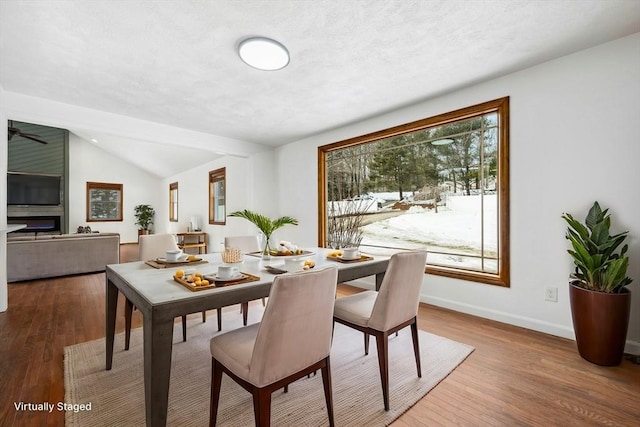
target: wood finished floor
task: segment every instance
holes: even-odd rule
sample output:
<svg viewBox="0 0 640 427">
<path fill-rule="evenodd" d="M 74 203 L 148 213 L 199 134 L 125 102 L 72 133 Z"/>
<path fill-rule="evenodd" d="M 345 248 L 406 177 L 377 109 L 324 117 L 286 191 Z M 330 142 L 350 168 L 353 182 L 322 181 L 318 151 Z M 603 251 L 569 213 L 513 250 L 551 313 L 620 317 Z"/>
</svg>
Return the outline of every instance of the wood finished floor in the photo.
<svg viewBox="0 0 640 427">
<path fill-rule="evenodd" d="M 419 312 L 420 329 L 474 346 L 475 352 L 426 396 L 394 423 L 394 427 L 452 425 L 471 426 L 640 426 L 640 367 L 626 360 L 619 367 L 605 368 L 588 363 L 580 358 L 572 341 L 427 305 L 421 305 Z M 9 311 L 0 314 L 0 426 L 64 426 L 64 413 L 20 412 L 15 409 L 14 403 L 64 402 L 63 349 L 67 346 L 104 337 L 104 273 L 9 284 Z M 122 249 L 122 262 L 135 259 L 135 245 L 124 245 Z M 117 333 L 124 330 L 123 300 L 120 300 Z M 340 286 L 340 296 L 358 292 L 355 288 Z M 137 310 L 134 314 L 134 327 L 141 326 L 141 315 Z"/>
</svg>

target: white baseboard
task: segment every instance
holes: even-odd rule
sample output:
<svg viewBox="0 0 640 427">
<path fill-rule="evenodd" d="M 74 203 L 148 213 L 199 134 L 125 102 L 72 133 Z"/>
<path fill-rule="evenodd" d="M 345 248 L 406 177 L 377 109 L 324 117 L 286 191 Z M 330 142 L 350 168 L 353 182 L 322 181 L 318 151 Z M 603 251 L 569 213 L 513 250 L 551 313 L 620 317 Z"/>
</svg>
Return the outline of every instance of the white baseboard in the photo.
<svg viewBox="0 0 640 427">
<path fill-rule="evenodd" d="M 445 299 L 421 295 L 421 302 L 488 319 L 556 336 L 568 339 L 575 341 L 575 334 L 573 328 L 555 324 L 536 319 L 490 309 L 483 307 L 462 303 Z M 627 340 L 625 344 L 625 353 L 629 353 L 635 355 L 640 354 L 640 342 Z"/>
<path fill-rule="evenodd" d="M 431 296 L 421 295 L 421 302 L 432 305 L 504 323 L 568 339 L 575 341 L 575 336 L 573 328 L 543 321 L 536 319 L 490 309 L 483 307 Z M 640 342 L 626 340 L 625 352 L 636 355 L 640 354 Z M 357 287 L 371 290 L 375 290 L 375 285 L 365 280 L 356 280 L 347 283 Z"/>
</svg>

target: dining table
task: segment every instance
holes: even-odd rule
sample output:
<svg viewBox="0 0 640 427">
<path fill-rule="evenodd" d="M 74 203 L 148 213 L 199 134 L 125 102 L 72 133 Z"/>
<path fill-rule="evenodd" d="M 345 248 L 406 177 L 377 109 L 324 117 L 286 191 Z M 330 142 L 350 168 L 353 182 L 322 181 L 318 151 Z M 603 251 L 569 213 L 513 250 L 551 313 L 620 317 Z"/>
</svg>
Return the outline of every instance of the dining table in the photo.
<svg viewBox="0 0 640 427">
<path fill-rule="evenodd" d="M 193 291 L 173 279 L 177 269 L 196 269 L 204 275 L 215 276 L 219 266 L 223 264 L 220 252 L 198 255 L 202 263 L 192 266 L 168 265 L 163 268 L 155 268 L 143 261 L 106 265 L 106 370 L 110 370 L 113 364 L 115 331 L 118 294 L 122 293 L 143 315 L 143 345 L 146 426 L 161 427 L 166 425 L 168 405 L 174 323 L 176 317 L 247 302 L 269 296 L 270 288 L 276 276 L 267 267 L 284 268 L 283 259 L 275 255 L 266 260 L 261 256 L 245 255 L 243 261 L 238 266 L 241 272 L 251 276 L 253 281 Z M 389 260 L 388 256 L 364 256 L 356 260 L 345 260 L 332 256 L 333 249 L 319 248 L 306 248 L 300 258 L 314 262 L 314 268 L 333 266 L 338 269 L 338 283 L 374 276 L 376 289 L 380 288 Z"/>
</svg>

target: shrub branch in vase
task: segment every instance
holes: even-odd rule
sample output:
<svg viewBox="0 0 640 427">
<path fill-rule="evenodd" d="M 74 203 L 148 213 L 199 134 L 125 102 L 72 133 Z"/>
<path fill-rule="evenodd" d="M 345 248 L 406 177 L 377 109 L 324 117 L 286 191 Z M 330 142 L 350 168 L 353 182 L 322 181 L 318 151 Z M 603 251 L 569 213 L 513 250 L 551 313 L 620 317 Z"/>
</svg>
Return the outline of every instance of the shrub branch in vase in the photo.
<svg viewBox="0 0 640 427">
<path fill-rule="evenodd" d="M 587 360 L 598 365 L 613 366 L 620 364 L 623 356 L 629 320 L 631 293 L 626 287 L 632 281 L 627 275 L 629 260 L 627 255 L 628 245 L 623 245 L 629 231 L 610 235 L 611 219 L 607 209 L 602 210 L 597 200 L 590 209 L 583 224 L 568 213 L 561 215 L 568 225 L 566 237 L 572 244 L 568 252 L 572 258 L 576 269 L 570 277 L 570 300 L 576 341 L 580 355 Z"/>
<path fill-rule="evenodd" d="M 227 216 L 232 217 L 237 217 L 246 219 L 255 225 L 262 233 L 265 237 L 265 245 L 263 249 L 263 255 L 268 256 L 271 252 L 270 239 L 274 231 L 286 225 L 298 225 L 298 221 L 292 217 L 284 216 L 273 220 L 261 214 L 245 209 L 246 210 L 232 212 Z"/>
</svg>

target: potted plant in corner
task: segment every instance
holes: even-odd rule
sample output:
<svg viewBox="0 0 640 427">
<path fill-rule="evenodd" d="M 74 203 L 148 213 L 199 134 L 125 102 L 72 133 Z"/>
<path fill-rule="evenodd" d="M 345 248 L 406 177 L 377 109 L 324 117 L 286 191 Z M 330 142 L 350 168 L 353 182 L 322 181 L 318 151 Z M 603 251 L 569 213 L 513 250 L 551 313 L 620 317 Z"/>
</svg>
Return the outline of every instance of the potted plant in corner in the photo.
<svg viewBox="0 0 640 427">
<path fill-rule="evenodd" d="M 246 219 L 252 223 L 263 233 L 265 240 L 265 245 L 262 253 L 265 258 L 268 258 L 271 253 L 270 238 L 274 231 L 286 225 L 298 225 L 298 221 L 291 217 L 285 216 L 272 220 L 264 215 L 253 212 L 246 209 L 245 210 L 232 212 L 227 216 L 232 217 L 238 217 Z"/>
<path fill-rule="evenodd" d="M 135 224 L 139 226 L 138 235 L 144 235 L 149 233 L 150 227 L 153 223 L 153 219 L 155 212 L 153 208 L 149 205 L 146 205 L 138 205 L 134 207 L 135 212 L 136 222 Z"/>
<path fill-rule="evenodd" d="M 626 239 L 628 231 L 611 236 L 609 232 L 611 222 L 608 209 L 602 210 L 597 200 L 590 209 L 583 225 L 571 215 L 564 212 L 562 216 L 568 224 L 566 237 L 571 243 L 572 249 L 568 250 L 576 267 L 575 272 L 571 275 L 570 288 L 570 301 L 577 346 L 581 357 L 593 363 L 604 366 L 615 366 L 620 364 L 623 359 L 630 312 L 631 292 L 625 287 L 632 282 L 627 273 L 629 258 L 625 255 L 628 249 L 626 244 L 619 249 Z"/>
</svg>

